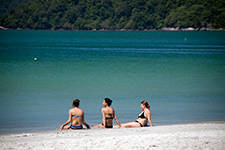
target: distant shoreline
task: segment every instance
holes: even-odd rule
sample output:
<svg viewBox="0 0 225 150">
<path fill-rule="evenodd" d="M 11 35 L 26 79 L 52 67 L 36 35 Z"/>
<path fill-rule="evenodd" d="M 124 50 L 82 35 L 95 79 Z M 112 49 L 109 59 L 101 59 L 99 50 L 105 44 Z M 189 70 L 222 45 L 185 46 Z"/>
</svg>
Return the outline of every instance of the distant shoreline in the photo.
<svg viewBox="0 0 225 150">
<path fill-rule="evenodd" d="M 0 25 L 0 30 L 41 30 L 46 31 L 44 30 L 49 31 L 225 31 L 225 29 L 219 28 L 220 29 L 205 28 L 201 28 L 199 29 L 190 27 L 186 28 L 172 28 L 166 27 L 159 29 L 145 29 L 141 30 L 137 29 L 92 29 L 88 30 L 76 29 L 62 29 L 64 28 L 60 29 L 24 29 L 20 28 L 14 29 L 8 28 L 1 26 Z"/>
</svg>

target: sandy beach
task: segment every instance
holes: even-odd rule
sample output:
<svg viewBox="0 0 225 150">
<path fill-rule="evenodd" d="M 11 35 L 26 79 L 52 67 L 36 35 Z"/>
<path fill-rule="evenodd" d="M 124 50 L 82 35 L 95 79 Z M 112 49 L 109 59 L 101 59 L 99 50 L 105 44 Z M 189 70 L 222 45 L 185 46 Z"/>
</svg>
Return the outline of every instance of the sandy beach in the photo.
<svg viewBox="0 0 225 150">
<path fill-rule="evenodd" d="M 89 149 L 100 149 L 115 150 L 138 149 L 142 150 L 145 149 L 147 150 L 152 149 L 162 150 L 169 149 L 173 150 L 176 149 L 188 149 L 193 150 L 197 149 L 224 150 L 225 148 L 225 122 L 218 122 L 216 123 L 202 123 L 192 124 L 176 125 L 160 126 L 139 128 L 121 129 L 102 129 L 80 130 L 74 130 L 62 131 L 56 130 L 54 131 L 35 133 L 11 134 L 7 135 L 0 135 L 0 149 L 18 149 L 16 150 L 25 149 L 35 149 L 39 150 L 44 149 L 64 149 L 68 150 L 80 149 L 84 150 Z"/>
</svg>

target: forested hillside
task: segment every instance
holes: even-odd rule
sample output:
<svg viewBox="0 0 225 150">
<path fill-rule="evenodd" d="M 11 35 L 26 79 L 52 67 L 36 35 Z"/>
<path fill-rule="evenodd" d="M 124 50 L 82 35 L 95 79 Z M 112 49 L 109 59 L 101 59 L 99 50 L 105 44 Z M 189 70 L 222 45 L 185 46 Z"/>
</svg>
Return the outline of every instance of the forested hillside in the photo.
<svg viewBox="0 0 225 150">
<path fill-rule="evenodd" d="M 220 28 L 225 29 L 225 0 L 35 0 L 29 1 L 25 0 L 14 6 L 15 8 L 6 9 L 0 16 L 0 26 L 16 29 L 18 28 L 27 29 L 50 29 L 54 30 L 59 29 L 88 30 L 97 29 L 106 29 L 110 30 L 121 29 L 133 29 L 137 30 L 150 29 L 160 29 L 164 27 L 183 28 L 192 27 L 197 29 L 204 28 L 213 28 L 217 29 Z"/>
<path fill-rule="evenodd" d="M 1 15 L 6 13 L 10 13 L 10 11 L 14 9 L 19 5 L 24 2 L 32 1 L 30 0 L 0 0 L 0 5 L 1 3 L 0 8 L 0 13 Z"/>
</svg>

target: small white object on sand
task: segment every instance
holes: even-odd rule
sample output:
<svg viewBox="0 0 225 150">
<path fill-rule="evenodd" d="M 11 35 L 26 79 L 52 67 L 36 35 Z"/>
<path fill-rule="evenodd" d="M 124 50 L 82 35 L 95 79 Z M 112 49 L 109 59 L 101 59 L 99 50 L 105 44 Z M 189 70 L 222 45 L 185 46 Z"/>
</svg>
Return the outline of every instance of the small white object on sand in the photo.
<svg viewBox="0 0 225 150">
<path fill-rule="evenodd" d="M 182 150 L 186 149 L 195 150 L 205 149 L 210 150 L 225 150 L 225 123 L 223 122 L 221 123 L 206 123 L 192 124 L 180 125 L 158 126 L 152 127 L 134 128 L 112 129 L 98 129 L 82 130 L 52 131 L 39 133 L 19 134 L 4 135 L 0 135 L 0 141 L 1 145 L 0 149 L 15 149 L 19 150 L 34 149 L 62 150 L 60 149 L 72 150 L 76 149 L 83 150 L 89 149 L 98 150 L 104 149 L 111 150 L 149 150 L 153 149 L 162 150 Z"/>
<path fill-rule="evenodd" d="M 34 61 L 37 61 L 38 60 L 37 57 L 34 57 Z"/>
</svg>

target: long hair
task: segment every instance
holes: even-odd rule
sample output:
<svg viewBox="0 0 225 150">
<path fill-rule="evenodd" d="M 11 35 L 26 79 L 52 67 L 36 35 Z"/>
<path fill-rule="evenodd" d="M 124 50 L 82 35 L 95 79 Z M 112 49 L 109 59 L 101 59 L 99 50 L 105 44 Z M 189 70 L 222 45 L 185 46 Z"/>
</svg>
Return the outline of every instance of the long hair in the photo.
<svg viewBox="0 0 225 150">
<path fill-rule="evenodd" d="M 146 100 L 142 101 L 141 104 L 143 104 L 146 108 L 150 109 L 150 106 Z"/>
</svg>

